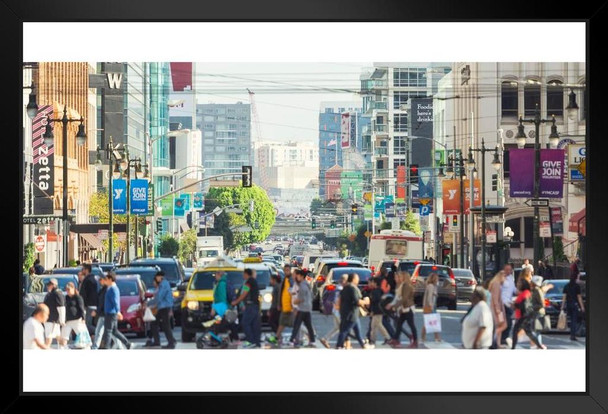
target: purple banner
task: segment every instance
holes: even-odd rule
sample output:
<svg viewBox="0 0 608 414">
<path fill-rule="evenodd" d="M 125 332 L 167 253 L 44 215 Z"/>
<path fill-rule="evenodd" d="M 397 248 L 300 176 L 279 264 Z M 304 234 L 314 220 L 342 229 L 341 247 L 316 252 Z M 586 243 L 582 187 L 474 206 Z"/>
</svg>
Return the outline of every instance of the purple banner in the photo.
<svg viewBox="0 0 608 414">
<path fill-rule="evenodd" d="M 534 188 L 534 149 L 529 149 L 513 149 L 509 150 L 509 166 L 510 188 L 510 197 L 532 197 Z"/>
<path fill-rule="evenodd" d="M 563 194 L 563 186 L 565 150 L 563 149 L 541 149 L 540 154 L 541 165 L 540 176 L 540 196 L 550 198 L 562 198 Z"/>
</svg>

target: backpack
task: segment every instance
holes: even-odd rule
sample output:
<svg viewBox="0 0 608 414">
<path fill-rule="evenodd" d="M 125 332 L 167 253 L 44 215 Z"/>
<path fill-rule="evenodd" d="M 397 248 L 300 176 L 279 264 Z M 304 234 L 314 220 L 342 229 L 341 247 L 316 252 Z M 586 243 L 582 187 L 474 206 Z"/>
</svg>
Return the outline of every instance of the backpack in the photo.
<svg viewBox="0 0 608 414">
<path fill-rule="evenodd" d="M 516 304 L 516 306 L 521 312 L 522 318 L 530 317 L 533 313 L 534 311 L 531 299 L 529 298 L 528 298 Z"/>
<path fill-rule="evenodd" d="M 234 287 L 232 283 L 227 279 L 226 282 L 226 295 L 228 303 L 231 306 L 232 301 L 236 299 L 236 295 Z"/>
<path fill-rule="evenodd" d="M 323 293 L 322 298 L 322 303 L 321 310 L 324 315 L 331 315 L 333 312 L 335 303 L 337 296 L 338 291 L 336 289 L 332 290 L 325 289 Z"/>
</svg>

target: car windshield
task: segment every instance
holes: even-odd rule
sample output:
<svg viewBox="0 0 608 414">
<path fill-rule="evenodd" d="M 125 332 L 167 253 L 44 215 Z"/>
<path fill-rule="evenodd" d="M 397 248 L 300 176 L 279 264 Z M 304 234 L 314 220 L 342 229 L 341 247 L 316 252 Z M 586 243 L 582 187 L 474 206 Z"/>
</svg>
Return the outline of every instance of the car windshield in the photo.
<svg viewBox="0 0 608 414">
<path fill-rule="evenodd" d="M 339 269 L 335 269 L 332 274 L 332 282 L 335 283 L 340 280 L 343 274 L 355 273 L 359 275 L 360 283 L 364 283 L 368 282 L 371 276 L 371 271 L 364 268 L 354 270 L 352 269 L 344 269 L 346 270 Z"/>
<path fill-rule="evenodd" d="M 432 273 L 436 273 L 440 277 L 450 277 L 448 268 L 447 267 L 439 266 L 426 266 L 422 266 L 421 265 L 418 273 L 419 275 L 424 277 L 428 276 Z"/>
<path fill-rule="evenodd" d="M 215 271 L 201 271 L 193 274 L 189 288 L 191 290 L 212 290 L 215 282 Z M 235 288 L 241 286 L 243 282 L 242 272 L 238 271 L 226 271 L 227 277 L 229 281 Z"/>
<path fill-rule="evenodd" d="M 180 281 L 180 276 L 178 272 L 177 263 L 158 262 L 154 262 L 150 261 L 151 262 L 132 262 L 129 266 L 158 266 L 165 274 L 165 278 L 170 282 L 176 282 Z"/>
<path fill-rule="evenodd" d="M 340 267 L 348 267 L 363 268 L 362 264 L 354 263 L 347 263 L 347 265 L 346 266 L 338 264 L 339 263 L 327 263 L 325 267 L 325 274 L 328 274 L 332 269 Z"/>
<path fill-rule="evenodd" d="M 199 250 L 199 258 L 204 258 L 217 257 L 218 255 L 218 250 Z"/>
<path fill-rule="evenodd" d="M 553 286 L 551 289 L 546 292 L 546 295 L 561 295 L 563 294 L 563 290 L 566 284 L 570 283 L 569 282 L 568 280 L 551 280 L 550 282 Z"/>
<path fill-rule="evenodd" d="M 117 278 L 116 283 L 120 293 L 120 296 L 138 296 L 139 293 L 136 279 L 127 279 Z"/>
<path fill-rule="evenodd" d="M 256 280 L 258 284 L 258 288 L 260 289 L 264 289 L 269 286 L 270 280 L 270 270 L 268 269 L 264 270 L 260 269 L 254 269 L 256 273 Z"/>
<path fill-rule="evenodd" d="M 464 277 L 473 278 L 473 275 L 471 271 L 467 269 L 452 269 L 455 276 L 458 277 Z"/>
<path fill-rule="evenodd" d="M 156 270 L 136 269 L 118 269 L 114 271 L 118 275 L 123 275 L 138 274 L 143 282 L 146 290 L 155 290 L 154 282 L 154 278 L 157 271 Z"/>
<path fill-rule="evenodd" d="M 413 272 L 416 266 L 417 265 L 413 262 L 404 262 L 399 264 L 399 270 L 402 271 L 408 272 L 411 275 Z"/>
<path fill-rule="evenodd" d="M 50 277 L 37 278 L 33 281 L 29 287 L 29 293 L 36 293 L 47 292 L 46 286 L 50 279 L 55 276 L 48 276 Z M 71 281 L 71 282 L 75 283 L 76 287 L 78 286 L 77 278 L 73 277 L 55 277 L 58 282 L 58 288 L 63 291 L 65 291 L 65 287 L 67 283 Z M 43 283 L 39 283 L 40 280 Z"/>
</svg>

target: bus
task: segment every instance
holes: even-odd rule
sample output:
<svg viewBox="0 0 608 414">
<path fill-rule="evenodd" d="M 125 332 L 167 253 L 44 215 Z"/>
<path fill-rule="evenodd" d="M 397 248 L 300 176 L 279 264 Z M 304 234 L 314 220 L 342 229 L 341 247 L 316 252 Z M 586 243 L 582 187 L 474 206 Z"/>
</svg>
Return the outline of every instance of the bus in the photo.
<svg viewBox="0 0 608 414">
<path fill-rule="evenodd" d="M 371 236 L 369 248 L 369 266 L 376 266 L 383 261 L 392 260 L 422 260 L 424 256 L 423 253 L 423 238 L 410 231 L 404 230 L 381 230 L 379 234 L 375 234 Z"/>
</svg>

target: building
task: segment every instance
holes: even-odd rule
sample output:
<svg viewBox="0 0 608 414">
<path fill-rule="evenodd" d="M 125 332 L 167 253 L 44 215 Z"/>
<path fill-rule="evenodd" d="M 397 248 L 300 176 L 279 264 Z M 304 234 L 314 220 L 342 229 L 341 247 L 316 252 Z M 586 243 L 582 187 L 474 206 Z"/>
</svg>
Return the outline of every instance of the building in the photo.
<svg viewBox="0 0 608 414">
<path fill-rule="evenodd" d="M 514 138 L 518 131 L 518 117 L 533 118 L 536 106 L 539 105 L 541 119 L 550 119 L 554 114 L 560 139 L 558 148 L 564 148 L 568 154 L 569 145 L 584 144 L 586 129 L 586 108 L 584 90 L 586 76 L 584 63 L 570 62 L 566 63 L 554 62 L 494 63 L 458 62 L 453 64 L 453 71 L 440 82 L 437 98 L 441 98 L 436 108 L 435 129 L 437 139 L 451 148 L 460 149 L 466 158 L 470 146 L 479 149 L 482 137 L 487 148 L 499 147 L 502 165 L 498 175 L 497 191 L 493 191 L 491 176 L 495 172 L 491 165 L 493 153 L 486 153 L 486 166 L 485 203 L 507 206 L 504 225 L 491 224 L 489 228 L 496 226 L 498 239 L 502 240 L 503 228 L 510 227 L 514 234 L 512 240 L 519 243 L 519 247 L 510 247 L 510 258 L 517 263 L 526 258 L 533 259 L 533 208 L 525 205 L 526 198 L 510 198 L 509 150 L 517 148 Z M 576 181 L 564 179 L 563 198 L 550 198 L 550 207 L 558 207 L 562 213 L 564 232 L 562 237 L 566 255 L 570 258 L 575 257 L 578 247 L 578 228 L 570 225 L 572 220 L 584 217 L 585 199 L 584 180 Z M 566 110 L 571 90 L 576 94 L 576 102 L 580 108 L 577 115 L 571 119 Z M 540 125 L 540 148 L 548 148 L 548 137 L 551 131 L 551 122 Z M 525 122 L 526 148 L 534 148 L 534 125 Z M 550 238 L 545 238 L 545 258 L 552 254 Z M 476 225 L 476 246 L 480 244 L 481 227 Z M 480 169 L 481 155 L 475 152 L 476 169 Z M 567 165 L 565 174 L 575 165 Z M 549 214 L 541 208 L 541 217 Z M 494 257 L 489 257 L 488 263 L 494 263 Z"/>
<path fill-rule="evenodd" d="M 324 199 L 326 200 L 337 201 L 342 199 L 342 195 L 341 180 L 342 176 L 343 168 L 338 165 L 334 165 L 325 172 L 324 178 L 324 182 L 320 185 L 326 189 Z"/>
<path fill-rule="evenodd" d="M 202 159 L 206 177 L 229 173 L 240 174 L 242 165 L 251 165 L 252 160 L 251 131 L 251 105 L 238 102 L 234 104 L 197 104 L 196 123 L 198 129 L 202 131 L 203 136 L 202 151 Z M 203 188 L 208 188 L 211 183 L 206 181 Z M 227 180 L 224 176 L 221 180 Z M 239 181 L 241 177 L 236 177 Z"/>
<path fill-rule="evenodd" d="M 271 188 L 267 191 L 270 200 L 274 205 L 277 211 L 277 215 L 291 215 L 308 216 L 310 213 L 310 207 L 312 200 L 318 196 L 318 189 L 314 184 L 316 183 L 311 183 L 311 185 L 305 188 Z"/>
<path fill-rule="evenodd" d="M 309 185 L 311 181 L 318 179 L 319 157 L 319 152 L 316 144 L 309 142 L 277 142 L 268 141 L 260 142 L 257 146 L 255 167 L 259 174 L 261 187 L 267 190 L 273 187 L 278 188 L 304 188 Z"/>
</svg>

